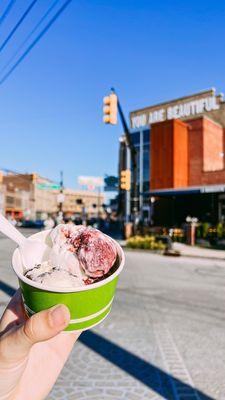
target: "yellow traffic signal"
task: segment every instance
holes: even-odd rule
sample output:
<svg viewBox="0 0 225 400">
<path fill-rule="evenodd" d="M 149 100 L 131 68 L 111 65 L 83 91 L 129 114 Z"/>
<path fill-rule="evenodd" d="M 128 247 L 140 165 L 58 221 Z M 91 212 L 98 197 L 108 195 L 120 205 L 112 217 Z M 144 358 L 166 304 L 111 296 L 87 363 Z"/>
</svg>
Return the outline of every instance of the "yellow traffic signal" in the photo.
<svg viewBox="0 0 225 400">
<path fill-rule="evenodd" d="M 117 95 L 113 93 L 108 96 L 104 97 L 103 101 L 104 105 L 103 110 L 103 115 L 104 113 L 103 119 L 104 123 L 116 125 L 114 124 L 117 124 Z"/>
<path fill-rule="evenodd" d="M 120 185 L 121 189 L 123 189 L 129 191 L 131 187 L 131 171 L 128 169 L 124 170 L 122 170 L 120 176 Z"/>
</svg>

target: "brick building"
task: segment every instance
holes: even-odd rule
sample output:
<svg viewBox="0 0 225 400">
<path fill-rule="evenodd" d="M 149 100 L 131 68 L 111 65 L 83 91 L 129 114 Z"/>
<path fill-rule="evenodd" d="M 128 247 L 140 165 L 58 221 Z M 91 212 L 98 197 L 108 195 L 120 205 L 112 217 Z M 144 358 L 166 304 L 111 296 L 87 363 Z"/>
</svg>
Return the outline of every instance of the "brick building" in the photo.
<svg viewBox="0 0 225 400">
<path fill-rule="evenodd" d="M 78 191 L 73 189 L 65 189 L 64 192 L 65 199 L 63 205 L 63 211 L 65 218 L 78 217 L 89 218 L 87 219 L 101 217 L 104 215 L 104 210 L 102 205 L 104 204 L 104 194 L 100 193 L 96 193 L 95 191 L 88 191 L 82 190 Z"/>
<path fill-rule="evenodd" d="M 17 219 L 41 219 L 52 213 L 57 212 L 57 200 L 56 195 L 59 191 L 55 190 L 49 190 L 44 187 L 54 183 L 50 180 L 42 177 L 35 173 L 29 174 L 14 174 L 10 173 L 5 175 L 1 175 L 2 184 L 4 188 L 4 214 L 7 216 L 11 215 L 13 217 Z"/>
<path fill-rule="evenodd" d="M 59 184 L 56 183 L 35 173 L 29 174 L 4 174 L 0 172 L 0 211 L 7 216 L 11 216 L 17 219 L 28 219 L 33 220 L 40 219 L 44 219 L 49 215 L 56 215 L 58 211 L 59 207 L 57 200 L 59 193 Z M 104 194 L 92 191 L 76 190 L 65 188 L 64 191 L 64 200 L 62 210 L 65 218 L 76 217 L 84 217 L 86 218 L 99 217 L 103 216 L 104 212 L 102 205 L 104 202 Z"/>
<path fill-rule="evenodd" d="M 138 179 L 140 214 L 143 218 L 147 216 L 150 221 L 157 225 L 181 225 L 189 215 L 203 221 L 214 223 L 225 219 L 225 162 L 224 158 L 225 150 L 225 103 L 221 94 L 217 95 L 213 88 L 196 94 L 134 111 L 130 113 L 132 139 L 137 151 L 138 169 Z"/>
</svg>

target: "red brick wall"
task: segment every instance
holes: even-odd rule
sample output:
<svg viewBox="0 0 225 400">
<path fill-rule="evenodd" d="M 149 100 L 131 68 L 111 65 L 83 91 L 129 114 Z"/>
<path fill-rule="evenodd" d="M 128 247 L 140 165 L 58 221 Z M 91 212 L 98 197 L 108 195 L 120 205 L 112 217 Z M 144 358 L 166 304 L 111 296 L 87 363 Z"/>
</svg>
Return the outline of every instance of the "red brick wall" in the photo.
<svg viewBox="0 0 225 400">
<path fill-rule="evenodd" d="M 224 157 L 220 157 L 218 153 L 221 152 L 225 152 L 225 130 L 217 124 L 205 117 L 202 117 L 197 119 L 187 121 L 189 128 L 188 142 L 189 148 L 189 182 L 188 186 L 195 186 L 206 185 L 221 184 L 225 183 Z M 204 166 L 215 168 L 224 168 L 216 171 L 204 171 Z"/>
<path fill-rule="evenodd" d="M 188 146 L 187 125 L 179 120 L 170 120 L 151 125 L 151 152 L 150 156 L 151 164 L 151 175 L 150 184 L 152 190 L 177 187 L 185 187 L 188 183 Z"/>
<path fill-rule="evenodd" d="M 151 169 L 150 185 L 152 190 L 157 189 L 161 189 L 192 186 L 197 186 L 219 184 L 225 184 L 225 164 L 224 166 L 225 157 L 221 157 L 222 153 L 225 155 L 225 130 L 216 123 L 205 117 L 201 117 L 196 119 L 185 121 L 185 123 L 179 120 L 169 120 L 151 125 L 151 153 L 150 155 Z"/>
<path fill-rule="evenodd" d="M 150 183 L 151 189 L 158 189 L 172 187 L 173 183 L 172 159 L 173 143 L 172 137 L 173 133 L 173 126 L 172 121 L 166 121 L 158 123 L 152 125 L 151 130 L 150 160 L 151 164 L 150 171 L 151 176 L 150 179 Z"/>
<path fill-rule="evenodd" d="M 173 123 L 173 188 L 186 187 L 188 184 L 188 128 L 187 124 L 179 120 L 174 120 Z"/>
<path fill-rule="evenodd" d="M 190 120 L 187 122 L 189 127 L 188 131 L 188 138 L 189 158 L 188 167 L 189 171 L 188 186 L 197 186 L 202 184 L 202 180 L 203 158 L 203 151 L 202 128 L 203 124 L 202 117 L 198 119 Z"/>
<path fill-rule="evenodd" d="M 215 123 L 211 120 L 205 117 L 203 120 L 203 172 L 209 172 L 221 170 L 224 168 L 224 160 L 222 156 L 223 150 L 223 128 L 219 125 Z"/>
</svg>

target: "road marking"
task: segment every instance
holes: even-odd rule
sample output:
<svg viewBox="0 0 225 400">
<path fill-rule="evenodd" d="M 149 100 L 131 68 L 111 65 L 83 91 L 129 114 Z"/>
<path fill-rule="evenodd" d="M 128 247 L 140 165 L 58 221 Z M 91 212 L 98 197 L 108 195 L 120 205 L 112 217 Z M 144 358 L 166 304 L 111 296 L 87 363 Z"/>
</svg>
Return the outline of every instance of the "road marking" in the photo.
<svg viewBox="0 0 225 400">
<path fill-rule="evenodd" d="M 182 357 L 179 351 L 167 326 L 165 323 L 153 323 L 155 336 L 160 352 L 162 358 L 166 369 L 170 377 L 174 398 L 174 400 L 178 400 L 187 398 L 187 400 L 200 400 L 200 398 L 194 387 L 194 383 L 186 367 Z M 182 383 L 178 381 L 180 379 Z"/>
</svg>

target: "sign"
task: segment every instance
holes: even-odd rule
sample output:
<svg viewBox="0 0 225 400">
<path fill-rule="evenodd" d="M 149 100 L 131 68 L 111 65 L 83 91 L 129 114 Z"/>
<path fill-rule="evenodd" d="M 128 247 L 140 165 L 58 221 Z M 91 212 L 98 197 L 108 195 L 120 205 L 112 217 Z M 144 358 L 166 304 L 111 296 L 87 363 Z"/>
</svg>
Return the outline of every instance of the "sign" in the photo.
<svg viewBox="0 0 225 400">
<path fill-rule="evenodd" d="M 203 193 L 209 193 L 224 192 L 225 190 L 225 186 L 223 185 L 208 185 L 210 186 L 206 186 L 200 189 L 200 192 Z"/>
<path fill-rule="evenodd" d="M 104 191 L 116 191 L 118 190 L 119 182 L 118 177 L 114 176 L 106 176 L 104 179 L 105 186 L 104 187 Z"/>
<path fill-rule="evenodd" d="M 104 183 L 103 179 L 102 177 L 84 176 L 79 176 L 78 179 L 78 184 L 83 186 L 87 186 L 95 188 L 96 187 L 102 187 Z"/>
<path fill-rule="evenodd" d="M 155 106 L 149 107 L 143 110 L 143 114 L 141 111 L 131 112 L 131 128 L 139 128 L 143 126 L 149 125 L 153 123 L 174 119 L 180 118 L 182 119 L 189 118 L 196 115 L 201 114 L 212 111 L 219 110 L 220 106 L 221 96 L 216 96 L 213 89 L 206 92 L 193 95 L 182 99 L 174 100 L 170 102 Z"/>
<path fill-rule="evenodd" d="M 59 184 L 55 183 L 51 183 L 45 182 L 47 183 L 38 183 L 36 184 L 36 188 L 43 190 L 60 190 L 61 186 Z"/>
<path fill-rule="evenodd" d="M 63 193 L 59 193 L 57 196 L 57 203 L 63 203 L 65 200 L 65 195 Z"/>
</svg>

